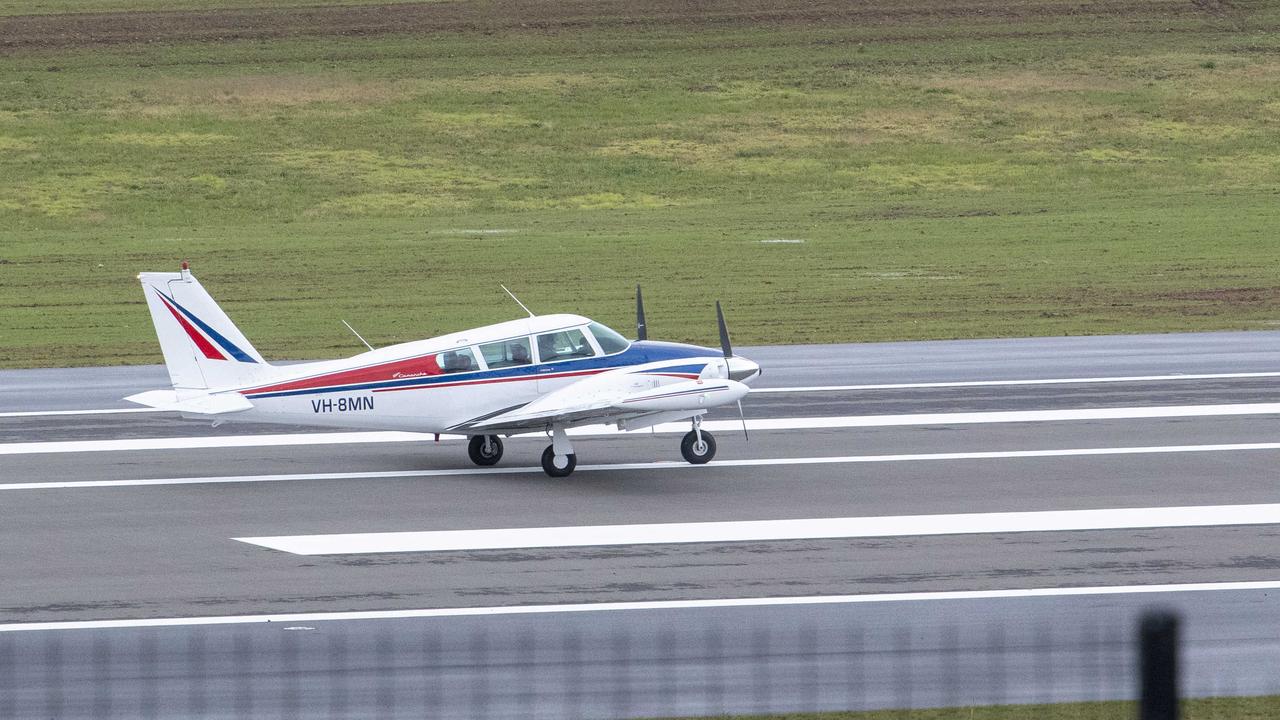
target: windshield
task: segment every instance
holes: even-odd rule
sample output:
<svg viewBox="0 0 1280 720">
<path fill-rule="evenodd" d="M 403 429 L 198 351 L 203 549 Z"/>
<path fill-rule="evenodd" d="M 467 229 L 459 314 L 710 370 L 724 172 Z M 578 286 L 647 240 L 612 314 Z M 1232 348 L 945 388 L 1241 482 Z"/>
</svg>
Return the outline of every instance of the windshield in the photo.
<svg viewBox="0 0 1280 720">
<path fill-rule="evenodd" d="M 607 355 L 621 352 L 627 348 L 630 343 L 625 338 L 615 331 L 597 322 L 592 322 L 588 327 L 591 332 L 595 337 L 603 353 Z"/>
</svg>

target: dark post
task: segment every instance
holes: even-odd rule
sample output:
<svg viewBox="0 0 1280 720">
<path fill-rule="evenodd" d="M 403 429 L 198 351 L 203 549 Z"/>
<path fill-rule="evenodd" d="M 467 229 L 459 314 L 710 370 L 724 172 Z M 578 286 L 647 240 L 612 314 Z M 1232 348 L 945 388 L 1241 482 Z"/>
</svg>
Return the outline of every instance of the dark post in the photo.
<svg viewBox="0 0 1280 720">
<path fill-rule="evenodd" d="M 1177 720 L 1179 716 L 1178 671 L 1178 618 L 1174 613 L 1167 611 L 1152 611 L 1143 616 L 1140 628 L 1140 697 L 1139 720 Z"/>
</svg>

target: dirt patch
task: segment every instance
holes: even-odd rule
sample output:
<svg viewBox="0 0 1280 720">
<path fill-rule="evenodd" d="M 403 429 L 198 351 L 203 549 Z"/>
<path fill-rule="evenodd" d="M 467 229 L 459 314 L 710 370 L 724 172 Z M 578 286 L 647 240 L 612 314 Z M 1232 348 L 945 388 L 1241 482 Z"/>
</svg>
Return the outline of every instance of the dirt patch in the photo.
<svg viewBox="0 0 1280 720">
<path fill-rule="evenodd" d="M 1084 14 L 1114 18 L 1152 19 L 1219 14 L 1220 10 L 1164 0 L 1135 0 L 1084 5 L 1053 0 L 950 2 L 935 0 L 915 3 L 849 2 L 842 0 L 725 0 L 713 3 L 690 3 L 685 0 L 633 0 L 624 4 L 597 0 L 493 0 L 485 2 L 442 2 L 383 5 L 265 9 L 234 8 L 203 11 L 85 13 L 0 17 L 0 52 L 24 49 L 83 47 L 129 43 L 167 43 L 325 36 L 367 36 L 448 32 L 496 32 L 512 30 L 557 30 L 641 26 L 854 25 L 861 27 L 965 19 L 996 26 L 1014 20 L 1035 20 Z"/>
<path fill-rule="evenodd" d="M 1206 302 L 1224 304 L 1242 304 L 1253 305 L 1280 302 L 1280 287 L 1256 287 L 1254 288 L 1223 288 L 1162 294 L 1159 298 L 1173 300 Z"/>
<path fill-rule="evenodd" d="M 859 213 L 857 217 L 863 220 L 881 220 L 957 218 L 970 217 L 993 217 L 1003 215 L 1009 216 L 1044 211 L 1043 209 L 1027 211 L 999 211 L 994 209 L 982 208 L 961 209 L 926 206 L 904 205 L 892 205 L 886 207 Z"/>
</svg>

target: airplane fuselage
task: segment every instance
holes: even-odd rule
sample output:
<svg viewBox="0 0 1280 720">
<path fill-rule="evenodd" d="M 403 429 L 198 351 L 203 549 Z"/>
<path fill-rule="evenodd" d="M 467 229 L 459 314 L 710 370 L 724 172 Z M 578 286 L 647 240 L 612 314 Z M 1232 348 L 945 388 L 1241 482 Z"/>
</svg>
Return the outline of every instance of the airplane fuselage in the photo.
<svg viewBox="0 0 1280 720">
<path fill-rule="evenodd" d="M 719 351 L 694 345 L 636 340 L 619 352 L 604 354 L 596 341 L 591 349 L 599 354 L 588 357 L 562 359 L 534 357 L 528 364 L 512 367 L 480 367 L 456 371 L 441 371 L 430 359 L 443 352 L 438 348 L 470 348 L 472 357 L 483 358 L 478 346 L 525 336 L 523 334 L 467 345 L 452 337 L 391 346 L 340 361 L 300 366 L 297 376 L 263 385 L 223 391 L 242 395 L 253 403 L 253 408 L 225 419 L 240 422 L 264 422 L 365 429 L 443 432 L 467 420 L 523 405 L 592 375 L 625 368 L 636 391 L 697 379 L 709 364 L 725 362 Z M 492 326 L 469 333 L 492 338 Z M 569 327 L 586 327 L 585 318 Z"/>
<path fill-rule="evenodd" d="M 173 387 L 129 395 L 130 402 L 215 422 L 251 422 L 467 435 L 467 453 L 475 464 L 488 467 L 502 459 L 502 436 L 545 430 L 552 440 L 540 458 L 544 472 L 555 478 L 572 473 L 577 461 L 568 430 L 585 425 L 612 424 L 627 431 L 680 420 L 689 420 L 692 428 L 680 441 L 681 454 L 689 463 L 704 464 L 716 455 L 715 439 L 701 427 L 702 416 L 711 408 L 740 402 L 760 368 L 748 359 L 733 354 L 721 307 L 715 303 L 721 350 L 692 345 L 628 340 L 608 327 L 580 315 L 562 314 L 529 317 L 434 338 L 375 349 L 346 359 L 286 365 L 268 363 L 184 265 L 178 273 L 144 272 L 139 275 Z M 643 304 L 637 287 L 637 330 L 642 339 L 645 335 Z"/>
</svg>

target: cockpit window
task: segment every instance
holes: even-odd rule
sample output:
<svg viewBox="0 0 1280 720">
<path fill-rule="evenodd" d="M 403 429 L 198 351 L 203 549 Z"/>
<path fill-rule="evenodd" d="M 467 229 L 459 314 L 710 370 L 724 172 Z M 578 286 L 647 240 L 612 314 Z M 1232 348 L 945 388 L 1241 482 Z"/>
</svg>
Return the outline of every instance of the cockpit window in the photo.
<svg viewBox="0 0 1280 720">
<path fill-rule="evenodd" d="M 547 362 L 588 357 L 596 355 L 584 334 L 580 329 L 575 328 L 567 330 L 539 335 L 537 337 L 537 344 L 540 361 Z"/>
<path fill-rule="evenodd" d="M 480 345 L 479 348 L 484 358 L 489 369 L 527 365 L 531 363 L 530 342 L 528 336 L 504 341 Z"/>
<path fill-rule="evenodd" d="M 459 349 L 442 352 L 435 356 L 436 363 L 444 373 L 457 373 L 478 370 L 479 366 L 471 349 L 464 347 Z"/>
<path fill-rule="evenodd" d="M 603 353 L 609 355 L 623 351 L 629 346 L 629 342 L 625 338 L 615 331 L 599 323 L 594 322 L 589 325 L 589 329 L 596 339 Z"/>
</svg>

